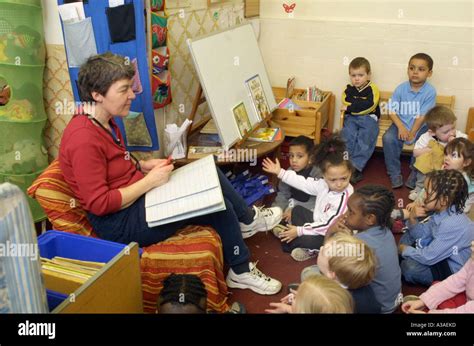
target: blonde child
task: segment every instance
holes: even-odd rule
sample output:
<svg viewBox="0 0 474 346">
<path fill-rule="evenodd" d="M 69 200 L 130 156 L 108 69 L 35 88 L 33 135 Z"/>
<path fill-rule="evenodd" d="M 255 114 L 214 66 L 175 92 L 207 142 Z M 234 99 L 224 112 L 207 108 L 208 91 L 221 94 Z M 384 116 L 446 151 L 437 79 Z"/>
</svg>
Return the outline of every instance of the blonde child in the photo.
<svg viewBox="0 0 474 346">
<path fill-rule="evenodd" d="M 351 163 L 348 159 L 344 142 L 339 138 L 334 136 L 325 142 L 321 143 L 316 150 L 311 161 L 322 170 L 323 179 L 299 176 L 293 171 L 282 169 L 278 160 L 274 162 L 267 158 L 263 161 L 263 170 L 276 175 L 285 183 L 304 192 L 317 197 L 313 212 L 301 206 L 297 206 L 292 210 L 291 221 L 292 225 L 286 230 L 275 234 L 281 239 L 283 250 L 287 252 L 291 252 L 291 256 L 298 261 L 303 261 L 315 257 L 317 252 L 323 243 L 326 232 L 336 219 L 346 211 L 349 196 L 354 192 L 350 180 L 353 168 Z"/>
<path fill-rule="evenodd" d="M 392 233 L 389 229 L 391 220 L 390 215 L 395 203 L 395 199 L 393 193 L 383 186 L 373 185 L 366 185 L 356 190 L 349 200 L 346 214 L 330 229 L 326 236 L 328 239 L 333 233 L 343 232 L 351 234 L 355 231 L 357 231 L 356 237 L 366 243 L 374 252 L 378 263 L 374 279 L 370 284 L 375 294 L 376 299 L 382 306 L 381 313 L 389 313 L 393 312 L 401 301 L 402 297 L 401 292 L 401 273 L 398 258 L 396 243 Z M 310 275 L 311 271 L 311 266 L 303 271 L 302 276 Z"/>
<path fill-rule="evenodd" d="M 434 213 L 427 221 L 419 222 L 416 207 L 411 210 L 408 225 L 408 231 L 400 238 L 399 252 L 403 258 L 401 266 L 403 276 L 407 282 L 429 286 L 435 281 L 443 280 L 460 270 L 470 257 L 470 244 L 474 237 L 474 224 L 463 212 L 464 207 L 468 194 L 467 184 L 462 174 L 455 170 L 440 170 L 428 174 L 425 183 L 426 195 L 423 208 L 427 212 Z"/>
<path fill-rule="evenodd" d="M 413 155 L 415 162 L 414 166 L 417 177 L 416 184 L 416 188 L 410 193 L 409 198 L 414 201 L 418 194 L 423 188 L 423 183 L 426 174 L 432 171 L 441 169 L 443 162 L 443 151 L 447 144 L 455 138 L 467 138 L 467 135 L 455 129 L 456 117 L 452 110 L 444 106 L 436 106 L 428 111 L 425 117 L 425 121 L 428 129 L 428 131 L 421 135 L 415 144 Z"/>
<path fill-rule="evenodd" d="M 380 313 L 381 309 L 381 305 L 376 299 L 373 290 L 369 285 L 375 277 L 376 267 L 376 259 L 375 255 L 368 245 L 361 240 L 351 235 L 339 231 L 327 239 L 324 246 L 320 249 L 317 260 L 317 264 L 321 274 L 340 283 L 341 286 L 347 289 L 354 299 L 355 306 L 354 313 Z"/>
<path fill-rule="evenodd" d="M 299 286 L 297 291 L 293 291 L 279 302 L 274 303 L 270 303 L 271 309 L 264 310 L 269 313 L 352 313 L 354 308 L 353 299 L 347 290 L 342 287 L 335 281 L 323 276 L 312 276 L 306 280 Z"/>
<path fill-rule="evenodd" d="M 432 286 L 416 300 L 407 302 L 402 305 L 402 311 L 406 313 L 426 313 L 422 310 L 426 307 L 429 309 L 429 313 L 474 313 L 474 240 L 471 244 L 471 258 L 466 263 L 460 271 L 452 275 L 445 280 Z M 437 309 L 438 305 L 448 299 L 449 299 L 462 292 L 466 293 L 467 302 L 463 305 L 454 308 L 444 309 Z"/>
</svg>

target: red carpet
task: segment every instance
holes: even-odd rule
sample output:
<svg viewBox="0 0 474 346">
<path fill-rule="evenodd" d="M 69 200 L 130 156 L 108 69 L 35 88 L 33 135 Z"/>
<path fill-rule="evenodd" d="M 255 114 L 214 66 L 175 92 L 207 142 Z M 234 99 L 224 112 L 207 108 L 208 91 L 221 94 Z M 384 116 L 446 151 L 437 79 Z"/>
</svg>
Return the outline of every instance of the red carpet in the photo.
<svg viewBox="0 0 474 346">
<path fill-rule="evenodd" d="M 265 309 L 269 307 L 270 302 L 278 301 L 287 294 L 287 288 L 289 283 L 299 282 L 302 269 L 309 265 L 316 264 L 316 260 L 311 260 L 303 262 L 297 262 L 291 258 L 289 254 L 282 251 L 280 241 L 270 232 L 265 233 L 259 233 L 252 237 L 246 240 L 248 246 L 251 253 L 251 260 L 254 261 L 258 260 L 258 266 L 264 273 L 273 277 L 281 281 L 283 285 L 282 291 L 279 294 L 271 296 L 261 296 L 249 290 L 231 289 L 232 294 L 231 301 L 238 301 L 244 304 L 249 313 L 263 313 Z M 368 164 L 364 172 L 364 179 L 355 186 L 355 188 L 368 184 L 379 184 L 390 187 L 390 182 L 386 172 L 383 156 L 383 153 L 375 153 L 373 157 Z M 403 187 L 394 191 L 397 204 L 410 202 L 408 199 L 409 188 Z M 403 285 L 403 295 L 414 294 L 418 295 L 426 289 L 422 287 Z M 402 158 L 402 172 L 405 179 L 408 177 L 409 171 L 408 167 L 409 157 Z M 400 236 L 396 236 L 397 242 Z"/>
</svg>

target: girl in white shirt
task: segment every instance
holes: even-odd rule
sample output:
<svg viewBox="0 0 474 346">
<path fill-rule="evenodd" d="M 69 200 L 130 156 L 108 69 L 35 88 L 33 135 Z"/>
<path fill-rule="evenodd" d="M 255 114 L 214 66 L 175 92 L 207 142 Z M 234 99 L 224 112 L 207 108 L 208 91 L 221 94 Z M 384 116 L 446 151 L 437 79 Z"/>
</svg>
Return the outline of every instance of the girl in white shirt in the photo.
<svg viewBox="0 0 474 346">
<path fill-rule="evenodd" d="M 298 261 L 304 261 L 316 256 L 317 252 L 323 244 L 325 235 L 330 226 L 336 221 L 339 216 L 345 213 L 349 197 L 353 192 L 353 188 L 350 182 L 353 167 L 349 159 L 344 141 L 334 135 L 327 141 L 322 143 L 316 148 L 311 161 L 320 168 L 323 174 L 323 179 L 299 176 L 293 171 L 282 169 L 278 160 L 274 162 L 267 157 L 263 162 L 263 170 L 276 175 L 285 183 L 306 193 L 317 197 L 313 212 L 301 206 L 297 206 L 292 210 L 291 225 L 286 229 L 274 234 L 280 238 L 284 252 L 291 252 L 291 256 Z"/>
</svg>

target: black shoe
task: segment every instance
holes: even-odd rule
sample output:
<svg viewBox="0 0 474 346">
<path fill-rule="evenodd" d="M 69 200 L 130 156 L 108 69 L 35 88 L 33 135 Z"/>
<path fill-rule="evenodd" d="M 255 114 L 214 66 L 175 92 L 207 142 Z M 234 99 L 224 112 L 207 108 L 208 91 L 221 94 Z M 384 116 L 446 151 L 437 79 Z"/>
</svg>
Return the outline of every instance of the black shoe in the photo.
<svg viewBox="0 0 474 346">
<path fill-rule="evenodd" d="M 363 180 L 363 176 L 361 172 L 355 169 L 352 175 L 350 181 L 352 185 L 356 184 L 362 180 Z"/>
</svg>

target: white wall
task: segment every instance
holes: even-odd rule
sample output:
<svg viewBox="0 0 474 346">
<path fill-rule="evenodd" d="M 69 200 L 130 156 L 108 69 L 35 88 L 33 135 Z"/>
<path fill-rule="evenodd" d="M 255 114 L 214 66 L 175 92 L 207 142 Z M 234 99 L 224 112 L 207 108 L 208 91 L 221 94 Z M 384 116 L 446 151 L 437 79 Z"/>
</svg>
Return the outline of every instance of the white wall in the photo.
<svg viewBox="0 0 474 346">
<path fill-rule="evenodd" d="M 474 22 L 473 1 L 383 0 L 363 0 L 359 1 L 339 0 L 309 0 L 289 1 L 285 3 L 297 3 L 293 14 L 288 14 L 284 11 L 281 0 L 266 0 L 261 2 L 261 36 L 259 42 L 272 85 L 284 86 L 289 75 L 295 75 L 298 87 L 316 85 L 323 89 L 333 91 L 336 95 L 336 110 L 339 110 L 341 92 L 349 81 L 347 66 L 351 59 L 357 56 L 365 56 L 372 64 L 372 80 L 383 90 L 393 90 L 398 84 L 407 79 L 406 70 L 409 57 L 418 52 L 424 52 L 430 54 L 434 60 L 434 73 L 430 81 L 441 95 L 456 95 L 455 111 L 458 118 L 458 128 L 464 131 L 468 108 L 474 105 Z M 339 119 L 336 115 L 336 128 Z"/>
</svg>

